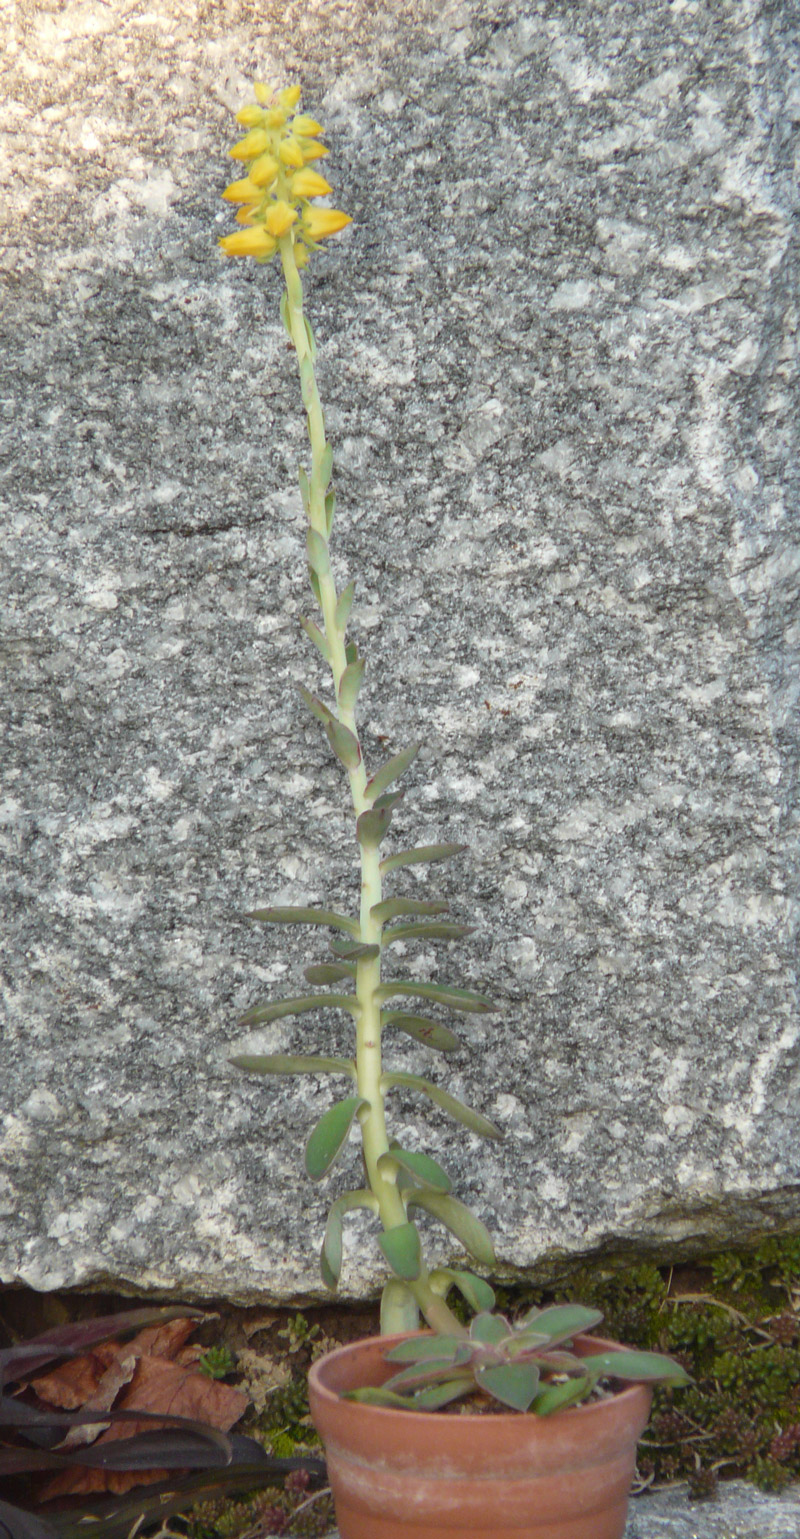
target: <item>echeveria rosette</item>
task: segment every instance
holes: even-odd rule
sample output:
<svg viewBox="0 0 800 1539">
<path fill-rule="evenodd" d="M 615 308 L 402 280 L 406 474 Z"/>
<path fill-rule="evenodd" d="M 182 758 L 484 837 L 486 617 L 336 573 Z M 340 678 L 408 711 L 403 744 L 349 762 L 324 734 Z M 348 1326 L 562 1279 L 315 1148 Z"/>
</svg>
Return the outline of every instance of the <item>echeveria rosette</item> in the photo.
<svg viewBox="0 0 800 1539">
<path fill-rule="evenodd" d="M 328 182 L 311 164 L 329 153 L 318 137 L 325 131 L 312 117 L 295 111 L 300 99 L 300 87 L 295 85 L 275 94 L 258 81 L 253 88 L 257 99 L 237 112 L 237 121 L 249 131 L 228 153 L 248 168 L 245 176 L 227 186 L 222 197 L 240 206 L 236 219 L 243 228 L 218 240 L 226 255 L 251 257 L 262 263 L 272 260 L 286 236 L 290 238 L 297 267 L 302 268 L 322 240 L 342 230 L 352 219 L 341 210 L 313 207 L 310 200 L 328 195 L 332 190 Z"/>
<path fill-rule="evenodd" d="M 345 1398 L 402 1410 L 432 1411 L 481 1391 L 499 1408 L 545 1416 L 587 1399 L 599 1383 L 687 1385 L 691 1378 L 676 1361 L 657 1353 L 620 1348 L 576 1353 L 573 1339 L 602 1323 L 602 1312 L 577 1304 L 558 1304 L 531 1310 L 515 1325 L 502 1315 L 484 1309 L 473 1318 L 467 1334 L 415 1335 L 386 1352 L 386 1360 L 400 1369 L 380 1387 L 369 1387 L 349 1392 Z"/>
</svg>

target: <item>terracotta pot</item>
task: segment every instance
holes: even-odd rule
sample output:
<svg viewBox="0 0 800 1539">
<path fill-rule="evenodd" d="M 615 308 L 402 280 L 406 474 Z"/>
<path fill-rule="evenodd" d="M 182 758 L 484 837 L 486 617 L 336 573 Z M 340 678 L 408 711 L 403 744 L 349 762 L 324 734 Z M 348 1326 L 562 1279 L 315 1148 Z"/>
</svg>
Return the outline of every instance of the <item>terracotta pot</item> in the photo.
<svg viewBox="0 0 800 1539">
<path fill-rule="evenodd" d="M 638 1439 L 648 1420 L 652 1394 L 648 1386 L 634 1385 L 609 1398 L 560 1411 L 547 1418 L 512 1412 L 477 1416 L 395 1410 L 340 1400 L 341 1391 L 384 1382 L 396 1370 L 384 1362 L 384 1351 L 405 1337 L 372 1337 L 335 1350 L 314 1364 L 308 1377 L 312 1420 L 324 1444 L 340 1539 L 516 1539 L 623 1539 Z M 616 1345 L 595 1337 L 575 1338 L 575 1349 L 588 1353 Z"/>
</svg>

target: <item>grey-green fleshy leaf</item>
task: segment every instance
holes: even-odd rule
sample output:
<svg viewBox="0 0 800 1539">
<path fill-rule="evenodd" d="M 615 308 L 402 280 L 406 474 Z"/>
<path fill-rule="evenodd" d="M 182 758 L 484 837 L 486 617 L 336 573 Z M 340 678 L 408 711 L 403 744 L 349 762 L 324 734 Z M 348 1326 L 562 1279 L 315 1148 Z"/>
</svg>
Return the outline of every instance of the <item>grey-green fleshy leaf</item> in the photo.
<svg viewBox="0 0 800 1539">
<path fill-rule="evenodd" d="M 380 795 L 406 771 L 418 753 L 422 743 L 416 742 L 388 760 L 381 768 L 367 783 L 365 793 L 373 802 Z"/>
<path fill-rule="evenodd" d="M 472 1309 L 478 1311 L 492 1311 L 496 1301 L 494 1291 L 485 1280 L 469 1272 L 445 1268 L 438 1268 L 429 1275 L 433 1290 L 445 1298 L 450 1286 L 455 1286 Z"/>
<path fill-rule="evenodd" d="M 372 906 L 370 913 L 371 917 L 381 924 L 398 917 L 413 914 L 437 915 L 446 912 L 449 906 L 446 902 L 430 900 L 424 901 L 412 898 L 392 897 Z"/>
<path fill-rule="evenodd" d="M 407 1207 L 420 1206 L 430 1213 L 446 1226 L 476 1261 L 488 1266 L 494 1264 L 495 1256 L 491 1238 L 485 1226 L 465 1205 L 450 1195 L 424 1188 L 413 1192 L 407 1199 Z"/>
<path fill-rule="evenodd" d="M 360 1008 L 356 996 L 334 993 L 324 993 L 290 998 L 256 1006 L 240 1018 L 239 1024 L 243 1026 L 266 1023 L 319 1008 L 344 1009 L 355 1015 Z"/>
<path fill-rule="evenodd" d="M 360 942 L 356 939 L 346 940 L 334 937 L 329 940 L 330 949 L 338 956 L 350 961 L 373 960 L 380 955 L 380 948 L 377 944 Z"/>
<path fill-rule="evenodd" d="M 305 686 L 299 685 L 298 690 L 309 710 L 327 729 L 328 725 L 334 718 L 330 708 L 309 691 Z"/>
<path fill-rule="evenodd" d="M 298 478 L 301 494 L 302 503 L 306 516 L 310 516 L 310 489 L 308 476 L 306 471 L 303 466 L 298 466 Z"/>
<path fill-rule="evenodd" d="M 343 962 L 331 962 L 327 963 L 314 964 L 304 970 L 304 976 L 308 982 L 314 985 L 325 985 L 341 981 L 345 979 L 350 980 L 355 977 L 355 968 L 350 964 Z"/>
<path fill-rule="evenodd" d="M 332 473 L 333 453 L 333 449 L 331 444 L 326 441 L 320 460 L 320 481 L 322 490 L 325 491 L 330 481 Z"/>
<path fill-rule="evenodd" d="M 345 931 L 354 938 L 359 935 L 359 921 L 332 910 L 298 906 L 299 907 L 273 907 L 246 912 L 245 917 L 264 923 L 275 924 L 307 924 L 328 927 Z"/>
<path fill-rule="evenodd" d="M 484 1344 L 497 1345 L 511 1335 L 511 1327 L 509 1322 L 504 1316 L 495 1314 L 490 1311 L 480 1311 L 469 1324 L 469 1334 L 471 1339 Z"/>
<path fill-rule="evenodd" d="M 318 531 L 312 527 L 307 530 L 307 548 L 309 564 L 320 578 L 330 573 L 330 552 L 326 541 Z"/>
<path fill-rule="evenodd" d="M 308 570 L 309 582 L 313 593 L 321 609 L 322 607 L 322 598 L 320 585 L 318 577 L 312 566 L 308 565 Z"/>
<path fill-rule="evenodd" d="M 654 1352 L 623 1350 L 588 1355 L 582 1361 L 593 1378 L 604 1376 L 639 1382 L 666 1382 L 676 1384 L 687 1384 L 691 1382 L 690 1377 L 679 1364 Z"/>
<path fill-rule="evenodd" d="M 316 355 L 317 351 L 315 338 L 310 321 L 304 316 L 304 323 L 312 364 L 316 359 Z"/>
<path fill-rule="evenodd" d="M 338 699 L 340 707 L 347 712 L 355 707 L 363 679 L 365 668 L 365 663 L 363 657 L 348 664 L 341 677 L 338 690 Z"/>
<path fill-rule="evenodd" d="M 335 615 L 335 622 L 339 632 L 343 634 L 352 606 L 355 590 L 355 582 L 351 581 L 342 591 L 337 600 Z"/>
<path fill-rule="evenodd" d="M 325 497 L 325 507 L 326 527 L 328 535 L 330 537 L 334 521 L 336 505 L 336 495 L 335 490 L 330 490 Z"/>
<path fill-rule="evenodd" d="M 391 1169 L 393 1162 L 408 1174 L 420 1185 L 442 1193 L 450 1193 L 452 1183 L 444 1170 L 431 1157 L 420 1151 L 405 1151 L 395 1144 L 390 1151 L 380 1156 L 377 1163 L 380 1171 Z"/>
<path fill-rule="evenodd" d="M 392 810 L 405 798 L 405 790 L 384 793 L 376 799 L 373 805 L 375 810 L 384 809 Z"/>
<path fill-rule="evenodd" d="M 316 624 L 307 618 L 301 616 L 300 623 L 305 632 L 317 648 L 325 661 L 330 665 L 332 653 L 326 637 Z"/>
<path fill-rule="evenodd" d="M 374 1212 L 378 1211 L 378 1200 L 371 1191 L 364 1189 L 343 1194 L 333 1204 L 329 1212 L 323 1241 L 320 1261 L 322 1277 L 326 1287 L 334 1291 L 337 1286 L 341 1270 L 342 1254 L 343 1215 L 356 1209 L 369 1208 Z"/>
<path fill-rule="evenodd" d="M 446 1091 L 418 1076 L 404 1072 L 384 1073 L 381 1078 L 381 1087 L 383 1091 L 399 1086 L 420 1091 L 454 1118 L 479 1135 L 488 1139 L 500 1139 L 505 1135 L 481 1114 L 470 1108 Z"/>
<path fill-rule="evenodd" d="M 536 1396 L 539 1386 L 539 1371 L 534 1363 L 502 1363 L 477 1368 L 475 1375 L 477 1381 L 483 1389 L 497 1400 L 514 1410 L 522 1412 L 527 1411 Z"/>
<path fill-rule="evenodd" d="M 380 809 L 373 807 L 360 814 L 356 822 L 356 831 L 358 842 L 365 848 L 377 848 L 388 831 L 392 819 L 391 809 L 385 807 Z"/>
<path fill-rule="evenodd" d="M 456 923 L 442 922 L 425 923 L 421 922 L 396 926 L 383 932 L 383 944 L 388 945 L 398 941 L 406 941 L 412 939 L 443 939 L 452 940 L 461 938 L 474 932 L 475 927 Z"/>
<path fill-rule="evenodd" d="M 528 1328 L 545 1337 L 552 1346 L 572 1338 L 576 1333 L 589 1331 L 601 1324 L 604 1317 L 601 1311 L 578 1304 L 553 1305 L 542 1308 L 534 1308 L 527 1312 L 520 1323 L 522 1327 Z"/>
<path fill-rule="evenodd" d="M 381 873 L 385 875 L 396 869 L 416 863 L 434 863 L 448 859 L 466 850 L 468 846 L 461 844 L 437 844 L 417 847 L 397 853 L 384 859 L 381 863 Z"/>
<path fill-rule="evenodd" d="M 419 1233 L 414 1223 L 406 1223 L 386 1231 L 379 1236 L 379 1246 L 385 1258 L 395 1275 L 405 1281 L 414 1281 L 419 1277 L 421 1268 L 421 1247 Z"/>
<path fill-rule="evenodd" d="M 426 1017 L 401 1011 L 381 1010 L 381 1025 L 394 1027 L 433 1050 L 445 1053 L 455 1051 L 463 1045 L 457 1036 L 439 1022 Z"/>
<path fill-rule="evenodd" d="M 463 1341 L 454 1336 L 445 1336 L 438 1334 L 420 1336 L 399 1343 L 384 1353 L 385 1361 L 391 1363 L 403 1363 L 416 1365 L 433 1362 L 437 1365 L 451 1366 L 456 1363 L 463 1364 L 470 1358 L 469 1349 L 465 1351 Z"/>
<path fill-rule="evenodd" d="M 592 1380 L 586 1375 L 572 1377 L 563 1382 L 543 1385 L 530 1408 L 537 1415 L 546 1416 L 571 1404 L 578 1403 L 588 1395 L 592 1386 Z"/>
<path fill-rule="evenodd" d="M 357 645 L 353 640 L 346 643 L 345 650 L 345 656 L 347 664 L 349 664 L 357 661 L 359 655 Z"/>
<path fill-rule="evenodd" d="M 335 755 L 348 770 L 354 770 L 359 764 L 361 757 L 361 752 L 358 740 L 350 730 L 337 720 L 332 719 L 325 724 L 326 732 Z"/>
<path fill-rule="evenodd" d="M 400 995 L 406 995 L 431 1000 L 462 1013 L 483 1013 L 494 1009 L 492 1002 L 485 996 L 473 991 L 446 984 L 409 979 L 387 981 L 375 990 L 375 997 L 381 1001 Z"/>
<path fill-rule="evenodd" d="M 280 303 L 280 316 L 288 335 L 291 339 L 291 326 L 289 314 L 289 307 L 288 294 L 285 289 L 281 294 Z"/>
<path fill-rule="evenodd" d="M 322 1179 L 332 1167 L 345 1145 L 355 1116 L 360 1108 L 369 1104 L 363 1097 L 351 1096 L 335 1104 L 324 1113 L 310 1134 L 305 1151 L 305 1165 L 309 1177 L 316 1181 Z"/>
<path fill-rule="evenodd" d="M 356 1079 L 356 1066 L 353 1060 L 340 1058 L 304 1055 L 239 1055 L 228 1060 L 232 1065 L 246 1072 L 281 1075 L 311 1073 L 338 1073 L 347 1074 L 351 1079 Z"/>
</svg>

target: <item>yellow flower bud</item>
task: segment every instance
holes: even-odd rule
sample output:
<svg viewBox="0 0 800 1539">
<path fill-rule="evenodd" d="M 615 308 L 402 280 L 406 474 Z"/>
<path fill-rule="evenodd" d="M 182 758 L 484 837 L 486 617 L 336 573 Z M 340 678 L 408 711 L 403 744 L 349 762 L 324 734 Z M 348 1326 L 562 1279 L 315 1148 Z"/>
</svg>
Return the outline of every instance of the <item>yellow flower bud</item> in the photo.
<svg viewBox="0 0 800 1539">
<path fill-rule="evenodd" d="M 297 267 L 301 269 L 307 265 L 310 258 L 310 252 L 306 247 L 299 243 L 294 246 L 294 256 Z"/>
<path fill-rule="evenodd" d="M 318 240 L 336 233 L 353 221 L 350 216 L 340 210 L 312 208 L 308 207 L 304 212 L 302 218 L 302 231 L 313 240 Z"/>
<path fill-rule="evenodd" d="M 290 186 L 290 193 L 293 198 L 312 198 L 326 195 L 333 190 L 322 175 L 312 170 L 304 169 L 297 172 L 291 177 Z"/>
<path fill-rule="evenodd" d="M 231 183 L 225 190 L 222 195 L 225 200 L 235 203 L 251 203 L 258 200 L 261 195 L 261 188 L 248 177 Z"/>
<path fill-rule="evenodd" d="M 269 147 L 269 137 L 263 128 L 254 128 L 228 152 L 230 157 L 243 161 L 256 158 L 266 152 Z"/>
<path fill-rule="evenodd" d="M 236 113 L 236 121 L 246 128 L 251 128 L 263 125 L 264 119 L 264 112 L 258 104 L 254 103 L 245 106 Z"/>
<path fill-rule="evenodd" d="M 258 102 L 263 106 L 267 106 L 272 100 L 273 96 L 273 92 L 269 86 L 264 82 L 256 81 L 253 86 L 254 93 Z"/>
<path fill-rule="evenodd" d="M 304 162 L 303 153 L 300 146 L 292 136 L 282 140 L 278 148 L 278 156 L 284 165 L 302 169 Z"/>
<path fill-rule="evenodd" d="M 269 187 L 276 178 L 280 168 L 279 163 L 275 157 L 266 153 L 253 162 L 248 171 L 248 179 L 260 188 Z"/>
<path fill-rule="evenodd" d="M 305 164 L 326 156 L 330 153 L 328 148 L 309 139 L 305 139 L 301 138 L 298 142 L 300 146 L 304 164 Z"/>
<path fill-rule="evenodd" d="M 264 257 L 273 255 L 276 249 L 276 241 L 261 226 L 252 226 L 219 239 L 219 244 L 228 256 L 257 256 Z"/>
<path fill-rule="evenodd" d="M 272 107 L 265 112 L 265 123 L 267 127 L 274 130 L 282 128 L 286 122 L 286 113 L 279 107 Z"/>
<path fill-rule="evenodd" d="M 292 129 L 293 133 L 305 136 L 315 137 L 324 132 L 323 127 L 312 118 L 304 114 L 294 116 L 292 123 Z"/>
<path fill-rule="evenodd" d="M 251 205 L 242 208 L 237 211 L 236 218 L 237 222 L 244 225 L 251 225 L 254 221 L 255 207 Z"/>
<path fill-rule="evenodd" d="M 280 237 L 285 235 L 297 218 L 297 212 L 284 200 L 276 200 L 268 209 L 265 220 L 266 228 L 273 237 Z"/>
<path fill-rule="evenodd" d="M 278 100 L 287 111 L 291 111 L 298 103 L 301 95 L 301 88 L 298 83 L 286 88 L 279 93 Z"/>
</svg>

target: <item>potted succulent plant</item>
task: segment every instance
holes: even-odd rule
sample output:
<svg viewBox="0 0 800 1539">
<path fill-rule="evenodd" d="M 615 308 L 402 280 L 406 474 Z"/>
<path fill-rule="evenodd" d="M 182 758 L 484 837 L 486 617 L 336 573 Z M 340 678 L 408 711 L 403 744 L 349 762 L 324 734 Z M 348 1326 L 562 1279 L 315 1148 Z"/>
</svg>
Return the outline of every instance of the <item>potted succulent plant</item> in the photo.
<svg viewBox="0 0 800 1539">
<path fill-rule="evenodd" d="M 314 334 L 304 312 L 301 272 L 322 241 L 352 222 L 343 212 L 314 203 L 332 190 L 315 165 L 326 153 L 319 123 L 299 111 L 299 86 L 276 93 L 257 82 L 254 100 L 236 115 L 246 133 L 229 153 L 247 169 L 222 195 L 238 207 L 239 230 L 219 240 L 225 253 L 266 263 L 279 256 L 285 283 L 279 311 L 297 357 L 310 443 L 310 467 L 299 471 L 311 589 L 320 615 L 301 624 L 333 675 L 330 700 L 301 691 L 347 775 L 361 872 L 358 915 L 316 907 L 258 909 L 249 917 L 267 925 L 303 924 L 331 932 L 329 957 L 305 969 L 307 981 L 324 990 L 256 1005 L 240 1022 L 251 1027 L 321 1009 L 345 1011 L 355 1024 L 353 1057 L 284 1054 L 240 1055 L 231 1060 L 239 1069 L 264 1075 L 330 1074 L 346 1087 L 312 1129 L 305 1150 L 305 1170 L 314 1182 L 326 1176 L 347 1145 L 354 1123 L 360 1132 L 366 1182 L 332 1202 L 322 1245 L 322 1279 L 335 1290 L 341 1270 L 343 1221 L 348 1211 L 368 1209 L 380 1224 L 378 1242 L 389 1271 L 381 1306 L 381 1336 L 334 1352 L 313 1367 L 310 1380 L 312 1414 L 325 1444 L 342 1539 L 403 1539 L 435 1532 L 447 1539 L 466 1533 L 486 1539 L 522 1529 L 543 1539 L 619 1539 L 623 1532 L 637 1437 L 647 1422 L 652 1382 L 686 1382 L 682 1368 L 657 1354 L 633 1352 L 584 1334 L 602 1320 L 598 1312 L 572 1304 L 530 1311 L 516 1325 L 494 1312 L 495 1296 L 486 1279 L 470 1270 L 426 1266 L 414 1209 L 440 1220 L 478 1265 L 490 1269 L 495 1257 L 488 1229 L 452 1192 L 449 1176 L 430 1155 L 392 1139 L 387 1123 L 386 1095 L 397 1086 L 421 1094 L 467 1128 L 489 1140 L 502 1136 L 492 1123 L 432 1080 L 384 1067 L 382 1037 L 399 1031 L 443 1055 L 460 1045 L 448 1026 L 424 1012 L 429 1003 L 457 1012 L 490 1012 L 492 1001 L 467 987 L 383 972 L 395 943 L 460 939 L 469 928 L 444 918 L 445 901 L 385 893 L 385 880 L 408 865 L 443 862 L 464 847 L 442 843 L 381 854 L 401 792 L 397 785 L 420 747 L 410 744 L 371 773 L 366 766 L 355 713 L 366 662 L 346 633 L 355 584 L 338 591 L 331 566 L 330 541 L 334 518 L 333 461 L 316 382 Z M 468 1328 L 447 1303 L 452 1289 L 476 1312 Z M 453 1415 L 451 1407 L 494 1412 L 489 1416 Z"/>
</svg>

